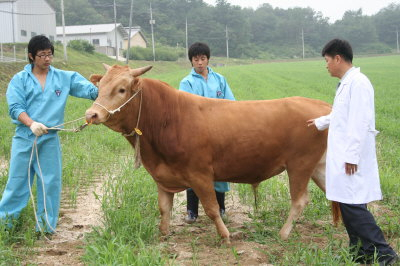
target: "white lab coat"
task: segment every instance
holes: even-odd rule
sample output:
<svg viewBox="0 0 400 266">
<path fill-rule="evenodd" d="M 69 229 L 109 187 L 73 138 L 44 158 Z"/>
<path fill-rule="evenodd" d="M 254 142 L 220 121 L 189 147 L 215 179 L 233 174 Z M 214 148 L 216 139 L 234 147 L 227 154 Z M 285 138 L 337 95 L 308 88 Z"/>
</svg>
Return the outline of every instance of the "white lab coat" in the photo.
<svg viewBox="0 0 400 266">
<path fill-rule="evenodd" d="M 323 130 L 329 127 L 327 155 L 326 158 L 326 197 L 330 200 L 350 204 L 363 204 L 382 199 L 376 154 L 375 141 L 375 137 L 378 132 L 375 128 L 374 91 L 372 85 L 367 77 L 361 73 L 359 68 L 352 67 L 342 79 L 340 85 L 337 90 L 333 105 L 332 111 L 329 115 L 321 117 L 315 120 L 315 124 L 319 130 Z M 345 174 L 345 163 L 358 164 L 358 169 L 356 173 L 352 175 Z"/>
</svg>

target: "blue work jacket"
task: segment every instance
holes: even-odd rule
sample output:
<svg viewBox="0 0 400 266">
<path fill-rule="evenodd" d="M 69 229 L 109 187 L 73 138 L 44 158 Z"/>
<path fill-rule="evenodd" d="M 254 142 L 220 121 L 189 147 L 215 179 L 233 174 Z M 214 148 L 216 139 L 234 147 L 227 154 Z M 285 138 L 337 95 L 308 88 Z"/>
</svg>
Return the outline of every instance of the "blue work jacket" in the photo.
<svg viewBox="0 0 400 266">
<path fill-rule="evenodd" d="M 95 100 L 98 95 L 98 88 L 77 72 L 60 70 L 50 66 L 47 76 L 44 91 L 38 80 L 32 72 L 32 64 L 27 64 L 24 69 L 13 77 L 9 84 L 6 95 L 9 108 L 9 113 L 13 123 L 17 125 L 16 132 L 30 137 L 34 134 L 28 128 L 17 119 L 22 112 L 26 112 L 31 119 L 41 123 L 48 127 L 59 125 L 64 123 L 64 111 L 66 104 L 68 95 Z M 49 131 L 49 134 L 54 134 L 54 131 Z"/>
<path fill-rule="evenodd" d="M 225 78 L 221 75 L 215 72 L 208 66 L 208 77 L 206 81 L 203 76 L 195 72 L 193 67 L 190 74 L 183 79 L 180 83 L 179 90 L 185 91 L 194 94 L 202 96 L 209 98 L 215 98 L 222 99 L 235 100 L 234 96 Z"/>
</svg>

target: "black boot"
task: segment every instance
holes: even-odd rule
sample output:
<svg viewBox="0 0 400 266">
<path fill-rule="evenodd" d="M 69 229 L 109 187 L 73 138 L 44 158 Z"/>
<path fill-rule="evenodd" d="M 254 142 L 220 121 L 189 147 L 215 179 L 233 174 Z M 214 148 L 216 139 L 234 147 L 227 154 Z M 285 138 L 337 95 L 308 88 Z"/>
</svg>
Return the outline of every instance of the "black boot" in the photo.
<svg viewBox="0 0 400 266">
<path fill-rule="evenodd" d="M 186 190 L 187 198 L 187 215 L 185 218 L 185 222 L 190 224 L 195 222 L 198 216 L 198 211 L 199 199 L 195 193 L 193 189 L 190 188 Z"/>
</svg>

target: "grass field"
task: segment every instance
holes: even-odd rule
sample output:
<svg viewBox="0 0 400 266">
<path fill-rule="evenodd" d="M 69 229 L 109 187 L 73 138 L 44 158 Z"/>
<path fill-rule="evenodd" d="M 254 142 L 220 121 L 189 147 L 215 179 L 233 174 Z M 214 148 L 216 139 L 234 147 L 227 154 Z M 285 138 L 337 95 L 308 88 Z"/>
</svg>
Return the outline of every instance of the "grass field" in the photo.
<svg viewBox="0 0 400 266">
<path fill-rule="evenodd" d="M 60 133 L 63 152 L 63 175 L 64 197 L 68 199 L 67 204 L 74 206 L 78 192 L 96 180 L 107 177 L 102 205 L 105 219 L 103 228 L 97 228 L 86 239 L 84 262 L 90 265 L 153 265 L 174 264 L 174 258 L 159 240 L 157 224 L 159 219 L 156 186 L 144 169 L 133 171 L 133 151 L 121 136 L 103 126 L 89 128 L 78 134 Z M 289 201 L 286 178 L 282 177 L 263 182 L 260 187 L 261 202 L 257 213 L 249 213 L 253 221 L 245 224 L 246 241 L 265 244 L 275 243 L 265 251 L 269 259 L 265 262 L 277 265 L 351 265 L 346 249 L 348 240 L 337 236 L 339 232 L 343 235 L 343 228 L 336 229 L 330 225 L 329 204 L 314 184 L 309 185 L 311 201 L 299 223 L 312 225 L 316 228 L 315 232 L 307 232 L 310 241 L 305 241 L 301 231 L 294 231 L 289 241 L 283 242 L 278 239 L 278 232 L 287 216 Z M 400 55 L 354 59 L 354 63 L 369 77 L 375 88 L 376 116 L 377 129 L 381 132 L 377 138 L 380 171 L 384 200 L 378 203 L 379 213 L 377 219 L 389 241 L 396 250 L 400 251 L 400 184 L 398 180 L 400 169 L 400 108 L 398 101 L 400 97 Z M 309 61 L 275 62 L 259 64 L 250 64 L 246 61 L 232 62 L 227 66 L 213 69 L 225 76 L 238 100 L 270 99 L 291 96 L 302 96 L 319 99 L 332 103 L 337 79 L 330 77 L 325 68 L 325 61 L 321 58 Z M 33 209 L 29 204 L 12 230 L 0 229 L 0 265 L 11 265 L 20 264 L 32 255 L 32 249 L 37 243 L 34 232 Z M 14 127 L 10 122 L 5 97 L 5 90 L 11 76 L 22 68 L 24 64 L 0 64 L 0 161 L 7 166 L 0 168 L 0 192 L 4 189 L 8 174 L 7 164 Z M 145 76 L 165 81 L 177 89 L 181 79 L 189 73 L 189 64 L 183 61 L 177 63 L 155 62 L 133 62 L 134 67 L 154 64 L 154 68 Z M 101 62 L 113 64 L 111 60 L 102 56 L 90 56 L 71 52 L 68 66 L 58 61 L 55 65 L 60 68 L 76 70 L 88 78 L 91 73 L 103 73 Z M 83 116 L 85 110 L 92 104 L 88 101 L 70 98 L 66 110 L 66 121 Z M 243 204 L 252 204 L 252 193 L 249 185 L 236 185 Z M 322 235 L 326 241 L 317 243 L 311 240 Z M 239 256 L 233 252 L 231 256 Z"/>
</svg>

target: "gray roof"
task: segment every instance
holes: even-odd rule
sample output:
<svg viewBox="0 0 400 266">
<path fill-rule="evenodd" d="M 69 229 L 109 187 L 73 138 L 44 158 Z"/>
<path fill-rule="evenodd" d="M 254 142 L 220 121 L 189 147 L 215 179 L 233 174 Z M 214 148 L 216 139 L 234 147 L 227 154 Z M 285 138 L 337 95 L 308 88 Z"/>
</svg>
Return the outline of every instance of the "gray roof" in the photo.
<svg viewBox="0 0 400 266">
<path fill-rule="evenodd" d="M 115 27 L 114 23 L 110 24 L 101 24 L 85 25 L 65 26 L 65 34 L 67 35 L 71 35 L 76 34 L 74 35 L 82 34 L 107 33 L 113 31 Z M 117 27 L 120 32 L 124 38 L 128 38 L 128 34 L 125 30 L 120 23 L 116 23 Z M 62 26 L 58 26 L 57 28 L 56 26 L 56 31 L 57 35 L 61 35 L 63 32 L 63 28 Z"/>
</svg>

